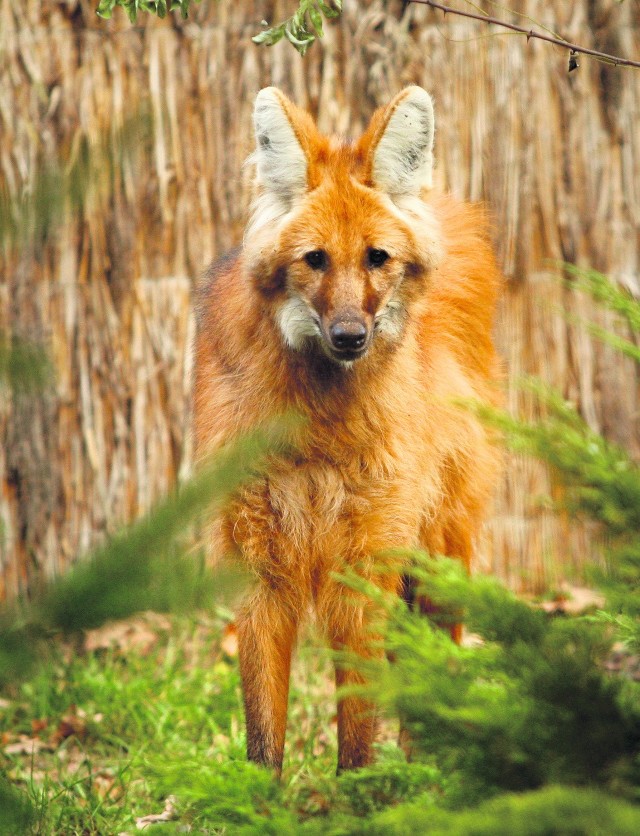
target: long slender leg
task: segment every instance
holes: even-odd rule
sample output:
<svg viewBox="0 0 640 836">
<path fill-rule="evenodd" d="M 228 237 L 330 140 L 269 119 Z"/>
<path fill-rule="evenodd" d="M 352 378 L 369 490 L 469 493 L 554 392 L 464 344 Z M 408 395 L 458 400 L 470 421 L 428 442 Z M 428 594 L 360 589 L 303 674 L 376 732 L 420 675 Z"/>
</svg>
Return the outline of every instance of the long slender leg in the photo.
<svg viewBox="0 0 640 836">
<path fill-rule="evenodd" d="M 445 550 L 445 554 L 459 559 L 468 573 L 470 570 L 473 551 L 473 545 L 469 527 L 463 525 L 461 526 L 451 526 L 444 530 Z M 456 644 L 460 644 L 462 640 L 463 628 L 462 622 L 458 621 L 450 624 L 445 628 L 449 630 L 451 637 Z"/>
<path fill-rule="evenodd" d="M 422 533 L 422 544 L 426 551 L 433 555 L 442 554 L 459 559 L 467 570 L 469 570 L 472 553 L 472 543 L 468 528 L 461 526 L 447 526 Z M 439 620 L 437 615 L 443 610 L 426 595 L 416 595 L 411 579 L 407 578 L 404 583 L 403 598 L 413 607 L 417 607 L 419 611 L 433 619 L 435 623 L 450 634 L 453 641 L 459 644 L 462 638 L 462 623 L 454 621 L 450 617 Z"/>
<path fill-rule="evenodd" d="M 467 530 L 448 531 L 437 526 L 429 531 L 422 531 L 422 546 L 425 550 L 433 555 L 444 554 L 461 559 L 464 565 L 468 570 L 470 562 L 472 548 L 471 539 Z M 463 625 L 456 621 L 438 619 L 438 613 L 442 612 L 441 608 L 433 603 L 429 596 L 416 594 L 415 585 L 410 577 L 404 577 L 401 593 L 403 598 L 412 608 L 417 608 L 419 612 L 432 618 L 438 626 L 447 631 L 456 644 L 461 644 Z M 413 760 L 414 748 L 411 733 L 407 726 L 405 718 L 401 716 L 398 740 L 398 745 L 403 751 L 408 761 Z"/>
<path fill-rule="evenodd" d="M 374 704 L 364 699 L 352 695 L 339 700 L 337 708 L 338 718 L 338 771 L 364 766 L 372 762 L 372 746 L 378 730 L 378 720 Z M 338 688 L 346 685 L 361 684 L 366 681 L 362 675 L 336 665 L 336 684 Z"/>
<path fill-rule="evenodd" d="M 286 725 L 291 657 L 299 620 L 290 607 L 271 590 L 265 587 L 258 590 L 242 608 L 237 621 L 239 645 L 239 653 L 246 721 L 248 759 L 273 768 L 280 774 L 282 766 Z"/>
<path fill-rule="evenodd" d="M 335 584 L 334 588 L 325 592 L 318 604 L 318 613 L 334 650 L 347 652 L 363 659 L 383 658 L 380 637 L 372 633 L 372 623 L 382 615 L 371 603 Z M 338 699 L 338 771 L 363 766 L 372 762 L 372 747 L 378 727 L 375 705 L 367 699 L 357 696 L 345 696 Z M 366 677 L 347 663 L 338 662 L 336 666 L 336 687 L 365 684 Z"/>
</svg>

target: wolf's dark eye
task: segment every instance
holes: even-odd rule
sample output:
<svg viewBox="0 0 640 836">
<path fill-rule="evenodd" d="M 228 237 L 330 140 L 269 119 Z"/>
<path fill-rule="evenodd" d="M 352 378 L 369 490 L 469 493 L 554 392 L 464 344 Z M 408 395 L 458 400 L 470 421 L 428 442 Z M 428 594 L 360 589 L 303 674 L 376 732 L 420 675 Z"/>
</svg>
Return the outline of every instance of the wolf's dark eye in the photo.
<svg viewBox="0 0 640 836">
<path fill-rule="evenodd" d="M 367 265 L 370 267 L 380 267 L 390 258 L 389 254 L 385 250 L 373 248 L 369 248 L 367 252 Z"/>
<path fill-rule="evenodd" d="M 304 255 L 304 259 L 308 266 L 315 270 L 322 270 L 326 268 L 327 264 L 327 253 L 323 250 L 319 249 L 319 250 L 310 251 Z"/>
</svg>

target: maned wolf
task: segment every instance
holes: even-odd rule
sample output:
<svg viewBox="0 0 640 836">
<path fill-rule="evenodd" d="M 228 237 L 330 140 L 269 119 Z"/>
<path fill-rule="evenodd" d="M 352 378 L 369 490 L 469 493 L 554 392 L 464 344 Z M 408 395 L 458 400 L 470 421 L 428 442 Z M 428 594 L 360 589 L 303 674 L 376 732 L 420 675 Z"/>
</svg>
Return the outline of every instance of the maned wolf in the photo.
<svg viewBox="0 0 640 836">
<path fill-rule="evenodd" d="M 332 647 L 367 655 L 378 651 L 370 648 L 371 609 L 333 577 L 348 566 L 383 587 L 403 593 L 402 566 L 386 576 L 376 572 L 376 556 L 387 550 L 417 548 L 457 557 L 468 565 L 495 477 L 497 455 L 480 421 L 459 406 L 460 398 L 494 402 L 499 368 L 491 338 L 494 309 L 500 282 L 482 210 L 432 190 L 434 119 L 431 97 L 413 85 L 375 113 L 365 134 L 356 143 L 320 136 L 312 120 L 275 88 L 262 89 L 255 102 L 257 193 L 242 248 L 211 267 L 200 294 L 194 403 L 196 450 L 201 457 L 274 415 L 294 410 L 306 417 L 294 455 L 273 456 L 266 472 L 243 490 L 213 524 L 215 554 L 237 554 L 256 579 L 237 616 L 249 759 L 282 769 L 291 655 L 299 624 L 311 608 Z M 338 705 L 339 769 L 369 764 L 376 722 L 363 700 L 347 696 Z M 337 666 L 337 685 L 362 681 L 356 672 Z"/>
</svg>

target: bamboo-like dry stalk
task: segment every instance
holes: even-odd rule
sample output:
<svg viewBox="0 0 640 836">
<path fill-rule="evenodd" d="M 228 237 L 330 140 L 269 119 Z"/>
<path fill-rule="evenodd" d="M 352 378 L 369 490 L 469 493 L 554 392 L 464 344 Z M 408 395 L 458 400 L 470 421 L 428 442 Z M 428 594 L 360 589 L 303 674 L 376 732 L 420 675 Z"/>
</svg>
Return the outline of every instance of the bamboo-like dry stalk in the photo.
<svg viewBox="0 0 640 836">
<path fill-rule="evenodd" d="M 209 260 L 241 240 L 252 173 L 242 165 L 252 146 L 251 109 L 258 88 L 274 83 L 317 116 L 322 130 L 358 134 L 375 108 L 407 83 L 419 83 L 434 94 L 437 113 L 437 185 L 474 200 L 485 199 L 493 213 L 496 243 L 508 280 L 496 333 L 508 370 L 507 398 L 510 408 L 530 413 L 534 409 L 513 383 L 523 373 L 540 374 L 576 403 L 590 424 L 639 454 L 639 383 L 633 364 L 591 340 L 562 316 L 566 309 L 610 326 L 611 318 L 557 283 L 550 262 L 565 260 L 603 270 L 635 294 L 640 293 L 640 74 L 581 59 L 581 69 L 568 76 L 566 52 L 545 44 L 487 32 L 481 23 L 443 16 L 431 9 L 376 0 L 345 0 L 343 15 L 303 59 L 284 42 L 269 50 L 250 43 L 263 18 L 278 21 L 291 14 L 290 2 L 202 2 L 188 21 L 143 19 L 133 28 L 122 13 L 109 22 L 97 20 L 91 0 L 52 4 L 41 0 L 0 0 L 0 187 L 16 199 L 32 186 L 38 160 L 74 158 L 85 139 L 97 144 L 112 137 L 138 112 L 152 114 L 152 140 L 90 187 L 81 211 L 66 220 L 47 243 L 32 242 L 0 263 L 0 327 L 49 344 L 56 380 L 29 405 L 13 403 L 0 392 L 0 598 L 28 589 L 38 578 L 60 572 L 106 532 L 141 513 L 188 468 L 189 337 L 192 329 L 191 287 Z M 540 498 L 554 490 L 544 469 L 534 462 L 509 459 L 480 566 L 528 588 L 538 588 L 583 563 L 594 550 L 589 531 L 556 518 Z M 572 41 L 630 57 L 640 55 L 639 4 L 599 0 L 514 0 L 510 6 Z"/>
</svg>

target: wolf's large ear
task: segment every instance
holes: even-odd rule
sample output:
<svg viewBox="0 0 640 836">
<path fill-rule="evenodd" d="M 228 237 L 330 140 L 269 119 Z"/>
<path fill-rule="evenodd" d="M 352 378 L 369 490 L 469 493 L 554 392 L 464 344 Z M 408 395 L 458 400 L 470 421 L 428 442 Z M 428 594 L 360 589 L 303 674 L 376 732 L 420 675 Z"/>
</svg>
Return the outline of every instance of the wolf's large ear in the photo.
<svg viewBox="0 0 640 836">
<path fill-rule="evenodd" d="M 304 132 L 310 122 L 313 129 L 312 119 L 288 100 L 284 94 L 274 87 L 267 87 L 258 93 L 254 108 L 254 121 L 256 141 L 256 150 L 252 158 L 256 162 L 258 182 L 268 191 L 287 202 L 302 194 L 307 188 L 308 159 L 303 148 Z"/>
<path fill-rule="evenodd" d="M 404 88 L 387 107 L 375 114 L 369 130 L 365 136 L 370 143 L 369 156 L 369 176 L 375 187 L 391 195 L 418 194 L 422 188 L 432 186 L 434 126 L 434 116 L 432 100 L 428 93 L 418 86 Z"/>
</svg>

